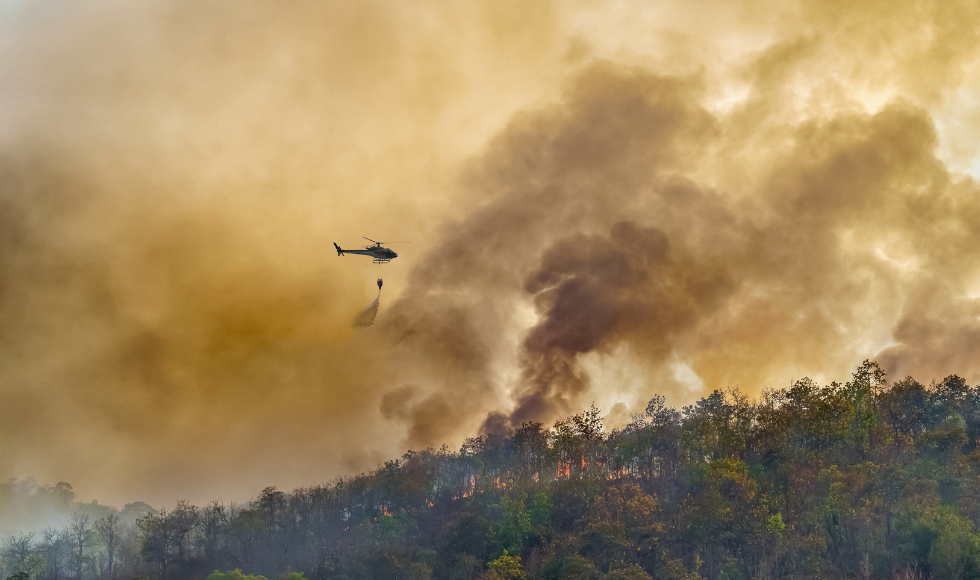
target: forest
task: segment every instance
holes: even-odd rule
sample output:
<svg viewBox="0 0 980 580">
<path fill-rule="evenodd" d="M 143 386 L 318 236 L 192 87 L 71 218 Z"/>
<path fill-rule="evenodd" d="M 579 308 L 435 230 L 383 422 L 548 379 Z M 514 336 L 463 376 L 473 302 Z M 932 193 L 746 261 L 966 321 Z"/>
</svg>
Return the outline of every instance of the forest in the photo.
<svg viewBox="0 0 980 580">
<path fill-rule="evenodd" d="M 804 378 L 786 388 L 764 390 L 757 400 L 736 389 L 716 391 L 677 411 L 658 396 L 624 428 L 607 430 L 595 406 L 549 426 L 529 421 L 506 435 L 471 437 L 456 452 L 445 446 L 409 452 L 369 473 L 285 492 L 270 486 L 243 505 L 178 503 L 129 521 L 114 512 L 106 515 L 75 513 L 65 528 L 6 536 L 0 554 L 7 580 L 205 580 L 316 579 L 511 580 L 515 579 L 706 580 L 881 578 L 906 580 L 980 578 L 980 388 L 954 375 L 926 386 L 909 377 L 889 383 L 876 362 L 864 361 L 847 382 L 821 385 Z"/>
</svg>

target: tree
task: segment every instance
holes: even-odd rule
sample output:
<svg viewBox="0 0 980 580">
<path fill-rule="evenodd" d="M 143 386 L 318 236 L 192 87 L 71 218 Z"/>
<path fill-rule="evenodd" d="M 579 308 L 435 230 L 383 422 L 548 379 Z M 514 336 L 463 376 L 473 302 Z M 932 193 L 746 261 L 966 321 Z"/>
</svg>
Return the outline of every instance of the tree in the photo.
<svg viewBox="0 0 980 580">
<path fill-rule="evenodd" d="M 951 506 L 941 506 L 930 514 L 930 527 L 936 535 L 928 555 L 931 570 L 940 578 L 963 578 L 967 569 L 980 572 L 980 538 L 974 531 L 973 523 L 957 515 Z"/>
<path fill-rule="evenodd" d="M 821 470 L 820 479 L 827 489 L 826 495 L 818 505 L 818 512 L 821 518 L 823 526 L 831 543 L 834 553 L 839 563 L 842 556 L 843 542 L 849 538 L 851 530 L 849 524 L 851 520 L 851 495 L 847 489 L 835 464 L 828 469 Z"/>
<path fill-rule="evenodd" d="M 876 362 L 865 360 L 852 375 L 852 380 L 844 387 L 851 404 L 851 439 L 853 444 L 859 451 L 863 459 L 866 455 L 877 423 L 875 405 L 878 397 L 886 385 L 885 378 L 885 373 Z"/>
<path fill-rule="evenodd" d="M 240 511 L 232 517 L 229 528 L 229 535 L 236 540 L 237 556 L 236 561 L 240 564 L 246 566 L 251 565 L 254 548 L 261 539 L 261 535 L 264 530 L 264 524 L 261 516 L 256 510 L 246 509 Z"/>
<path fill-rule="evenodd" d="M 45 559 L 45 570 L 43 574 L 44 580 L 62 580 L 67 576 L 67 572 L 71 567 L 71 541 L 69 529 L 57 530 L 48 527 L 43 533 L 43 538 L 38 549 Z"/>
<path fill-rule="evenodd" d="M 513 500 L 504 497 L 500 498 L 503 509 L 503 515 L 498 536 L 503 545 L 515 552 L 519 553 L 523 546 L 524 539 L 532 528 L 531 519 L 525 508 L 526 494 L 522 494 Z"/>
<path fill-rule="evenodd" d="M 82 576 L 85 554 L 85 550 L 91 545 L 92 541 L 91 535 L 92 529 L 89 516 L 73 513 L 69 520 L 69 530 L 70 548 L 72 556 L 74 576 L 75 580 L 82 580 Z"/>
<path fill-rule="evenodd" d="M 677 559 L 668 561 L 661 576 L 658 572 L 658 578 L 662 578 L 665 580 L 700 580 L 701 578 L 697 573 L 689 570 L 680 559 Z"/>
<path fill-rule="evenodd" d="M 537 534 L 542 536 L 547 534 L 551 527 L 551 514 L 553 503 L 551 494 L 545 491 L 540 491 L 533 497 L 530 515 L 530 524 Z"/>
<path fill-rule="evenodd" d="M 267 580 L 265 576 L 257 575 L 244 575 L 240 569 L 235 569 L 231 571 L 221 572 L 216 570 L 207 576 L 207 580 Z"/>
<path fill-rule="evenodd" d="M 908 375 L 903 380 L 895 382 L 890 389 L 883 393 L 879 400 L 889 425 L 893 432 L 895 439 L 900 446 L 916 443 L 919 435 L 925 428 L 929 410 L 928 393 L 925 387 Z"/>
<path fill-rule="evenodd" d="M 137 525 L 140 531 L 140 554 L 147 563 L 155 564 L 159 567 L 162 579 L 166 580 L 168 568 L 173 564 L 175 539 L 172 530 L 168 524 L 169 512 L 165 509 L 161 509 L 157 514 L 149 513 L 137 521 Z"/>
<path fill-rule="evenodd" d="M 35 533 L 22 533 L 9 536 L 4 539 L 0 553 L 9 573 L 16 574 L 24 571 L 25 565 L 27 560 L 36 550 L 34 539 Z"/>
<path fill-rule="evenodd" d="M 130 525 L 123 523 L 120 527 L 120 540 L 115 560 L 116 577 L 135 578 L 139 576 L 146 577 L 145 562 L 141 555 L 141 534 L 137 524 Z"/>
<path fill-rule="evenodd" d="M 516 474 L 519 479 L 525 482 L 529 482 L 538 474 L 544 470 L 544 463 L 547 451 L 548 435 L 541 422 L 526 422 L 516 429 L 512 438 L 515 448 L 515 460 L 517 464 Z"/>
<path fill-rule="evenodd" d="M 166 518 L 164 524 L 166 526 L 176 552 L 175 557 L 178 564 L 183 565 L 187 561 L 186 549 L 188 542 L 189 533 L 197 527 L 199 516 L 199 509 L 191 504 L 186 500 L 180 500 Z"/>
<path fill-rule="evenodd" d="M 227 531 L 228 518 L 224 505 L 216 500 L 200 510 L 197 543 L 204 555 L 205 563 L 208 567 L 213 566 L 219 548 Z"/>
<path fill-rule="evenodd" d="M 119 516 L 113 513 L 96 521 L 94 526 L 102 541 L 105 547 L 106 553 L 106 580 L 114 580 L 114 560 L 116 550 L 120 541 Z"/>
<path fill-rule="evenodd" d="M 625 567 L 618 568 L 611 570 L 606 579 L 609 580 L 652 580 L 651 575 L 646 572 L 643 568 L 636 564 L 632 564 Z"/>
<path fill-rule="evenodd" d="M 521 563 L 521 558 L 518 556 L 510 556 L 506 548 L 502 555 L 488 564 L 488 568 L 495 576 L 501 580 L 520 580 L 525 578 L 525 573 Z"/>
<path fill-rule="evenodd" d="M 596 580 L 598 577 L 598 572 L 593 563 L 586 558 L 578 554 L 574 554 L 564 558 L 559 569 L 559 577 L 563 580 Z"/>
</svg>

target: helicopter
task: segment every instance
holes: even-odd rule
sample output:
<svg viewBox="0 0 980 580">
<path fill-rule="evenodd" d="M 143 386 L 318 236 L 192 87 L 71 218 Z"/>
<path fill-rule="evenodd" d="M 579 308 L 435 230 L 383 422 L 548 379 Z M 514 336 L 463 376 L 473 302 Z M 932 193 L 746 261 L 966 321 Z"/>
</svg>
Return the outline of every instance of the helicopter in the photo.
<svg viewBox="0 0 980 580">
<path fill-rule="evenodd" d="M 363 237 L 374 244 L 371 246 L 367 246 L 362 250 L 344 250 L 334 243 L 338 256 L 342 256 L 345 254 L 354 254 L 371 256 L 374 263 L 381 264 L 387 263 L 399 255 L 395 252 L 382 246 L 382 242 L 378 242 L 369 238 Z M 409 243 L 407 242 L 390 242 L 393 243 Z"/>
</svg>

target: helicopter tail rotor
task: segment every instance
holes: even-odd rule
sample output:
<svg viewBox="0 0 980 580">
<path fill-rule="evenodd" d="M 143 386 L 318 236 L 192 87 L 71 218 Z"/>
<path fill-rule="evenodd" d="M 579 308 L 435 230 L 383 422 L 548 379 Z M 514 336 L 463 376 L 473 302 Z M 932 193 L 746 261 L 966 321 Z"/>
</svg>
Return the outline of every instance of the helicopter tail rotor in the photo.
<svg viewBox="0 0 980 580">
<path fill-rule="evenodd" d="M 343 254 L 343 251 L 335 242 L 334 245 L 337 251 L 337 255 L 340 256 L 344 255 Z"/>
</svg>

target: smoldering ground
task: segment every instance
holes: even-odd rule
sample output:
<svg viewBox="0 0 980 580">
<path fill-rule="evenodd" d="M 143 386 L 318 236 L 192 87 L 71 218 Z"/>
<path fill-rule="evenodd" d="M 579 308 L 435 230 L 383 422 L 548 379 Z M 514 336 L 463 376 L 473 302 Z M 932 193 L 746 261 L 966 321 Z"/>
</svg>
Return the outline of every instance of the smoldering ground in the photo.
<svg viewBox="0 0 980 580">
<path fill-rule="evenodd" d="M 879 358 L 894 379 L 910 373 L 923 382 L 954 372 L 977 381 L 980 191 L 965 169 L 976 150 L 949 118 L 976 83 L 975 5 L 944 3 L 842 5 L 804 2 L 767 14 L 726 2 L 695 22 L 682 9 L 652 14 L 543 5 L 531 12 L 499 2 L 460 7 L 416 5 L 309 3 L 286 13 L 262 4 L 146 4 L 121 11 L 83 2 L 59 12 L 30 6 L 5 16 L 4 98 L 0 200 L 0 449 L 8 475 L 64 481 L 104 501 L 242 498 L 271 483 L 284 488 L 371 467 L 409 447 L 454 442 L 474 433 L 576 412 L 592 400 L 640 411 L 654 392 L 684 404 L 708 389 L 737 385 L 750 392 L 808 375 L 825 380 L 841 378 L 864 358 Z M 384 273 L 393 295 L 369 329 L 349 325 L 370 298 L 376 267 L 329 249 L 380 228 L 414 242 Z M 628 369 L 632 386 L 596 380 L 595 366 Z"/>
</svg>

